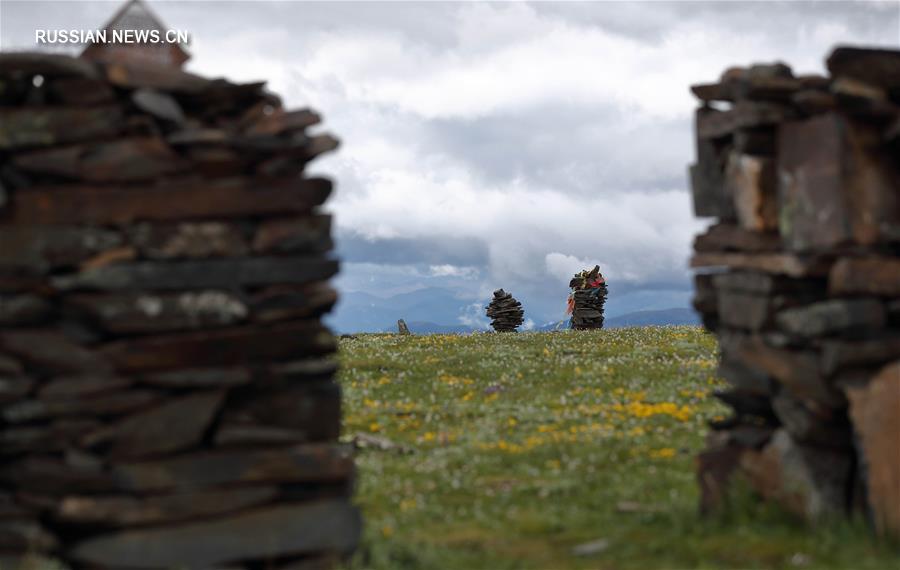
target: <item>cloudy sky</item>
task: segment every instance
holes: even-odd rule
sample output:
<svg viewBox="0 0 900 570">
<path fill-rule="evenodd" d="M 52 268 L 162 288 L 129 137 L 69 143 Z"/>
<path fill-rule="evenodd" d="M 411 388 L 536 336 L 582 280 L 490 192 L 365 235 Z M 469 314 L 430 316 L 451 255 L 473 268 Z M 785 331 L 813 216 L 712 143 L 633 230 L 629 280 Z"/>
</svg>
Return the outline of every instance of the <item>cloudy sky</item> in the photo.
<svg viewBox="0 0 900 570">
<path fill-rule="evenodd" d="M 310 106 L 324 113 L 324 127 L 344 141 L 338 153 L 318 162 L 314 170 L 336 177 L 339 191 L 329 206 L 336 213 L 340 254 L 345 262 L 338 284 L 347 295 L 363 290 L 382 297 L 430 286 L 449 287 L 463 299 L 486 300 L 494 288 L 503 286 L 525 301 L 536 321 L 560 318 L 569 278 L 576 271 L 599 262 L 613 289 L 608 313 L 686 305 L 690 289 L 686 264 L 691 238 L 704 224 L 692 217 L 685 168 L 692 159 L 690 83 L 714 80 L 728 66 L 782 60 L 799 73 L 822 72 L 824 58 L 836 43 L 900 46 L 900 1 L 885 2 L 567 2 L 563 3 L 451 2 L 149 2 L 167 26 L 192 33 L 190 71 L 242 81 L 263 79 L 293 107 Z M 105 22 L 118 3 L 0 1 L 0 44 L 5 49 L 30 47 L 36 29 L 95 29 Z M 458 317 L 469 322 L 475 313 Z"/>
</svg>

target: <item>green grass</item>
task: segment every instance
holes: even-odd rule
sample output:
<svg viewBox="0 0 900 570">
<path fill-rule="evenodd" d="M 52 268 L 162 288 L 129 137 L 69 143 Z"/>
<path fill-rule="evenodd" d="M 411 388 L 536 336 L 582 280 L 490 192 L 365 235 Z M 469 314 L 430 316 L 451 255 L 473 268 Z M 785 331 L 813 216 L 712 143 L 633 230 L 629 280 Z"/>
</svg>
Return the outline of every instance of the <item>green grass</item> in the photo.
<svg viewBox="0 0 900 570">
<path fill-rule="evenodd" d="M 516 568 L 553 569 L 811 568 L 860 570 L 900 568 L 900 555 L 896 547 L 875 542 L 862 523 L 830 523 L 810 530 L 773 506 L 762 505 L 747 496 L 735 497 L 741 506 L 714 518 L 698 517 L 693 457 L 702 448 L 708 420 L 726 411 L 709 393 L 723 384 L 715 375 L 716 340 L 696 327 L 652 327 L 585 332 L 411 336 L 365 335 L 340 341 L 346 438 L 362 433 L 383 437 L 402 448 L 361 450 L 357 457 L 359 475 L 357 499 L 366 520 L 364 544 L 350 566 L 359 569 L 498 570 Z M 571 551 L 577 544 L 604 539 L 608 546 L 592 556 L 575 556 Z"/>
</svg>

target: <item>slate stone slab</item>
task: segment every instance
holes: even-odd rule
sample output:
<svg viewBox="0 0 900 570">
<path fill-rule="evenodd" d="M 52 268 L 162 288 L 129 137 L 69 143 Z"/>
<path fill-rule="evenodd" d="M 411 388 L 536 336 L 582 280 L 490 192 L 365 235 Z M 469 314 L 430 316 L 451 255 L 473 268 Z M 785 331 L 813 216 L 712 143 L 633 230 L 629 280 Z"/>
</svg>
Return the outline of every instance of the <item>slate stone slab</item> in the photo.
<svg viewBox="0 0 900 570">
<path fill-rule="evenodd" d="M 776 103 L 764 102 L 738 101 L 730 110 L 720 111 L 712 109 L 702 109 L 702 112 L 698 112 L 696 120 L 696 130 L 698 138 L 705 139 L 712 139 L 726 137 L 733 134 L 739 129 L 755 128 L 763 126 L 776 125 L 796 117 L 796 113 L 788 106 Z"/>
<path fill-rule="evenodd" d="M 900 54 L 895 50 L 864 48 L 842 46 L 836 48 L 827 59 L 827 68 L 833 75 L 853 78 L 872 85 L 882 87 L 895 93 L 900 90 Z"/>
<path fill-rule="evenodd" d="M 123 489 L 140 492 L 160 492 L 175 489 L 193 489 L 222 485 L 272 483 L 341 481 L 351 475 L 353 468 L 352 459 L 342 451 L 329 444 L 306 444 L 286 448 L 266 450 L 201 451 L 173 458 L 120 464 L 114 467 L 114 475 L 118 485 Z"/>
<path fill-rule="evenodd" d="M 777 203 L 776 184 L 774 163 L 772 159 L 759 157 L 733 152 L 729 156 L 726 168 L 726 192 L 733 198 L 736 217 L 741 226 L 751 231 L 773 231 L 777 229 Z"/>
<path fill-rule="evenodd" d="M 108 105 L 103 107 L 89 108 L 76 108 L 56 107 L 0 109 L 0 149 L 15 150 L 79 142 L 113 136 L 120 131 L 123 119 L 122 109 L 116 105 Z"/>
<path fill-rule="evenodd" d="M 889 296 L 900 296 L 900 260 L 895 257 L 888 257 L 868 256 L 859 258 L 842 258 L 836 261 L 829 275 L 829 289 L 832 295 L 842 295 L 865 294 Z"/>
<path fill-rule="evenodd" d="M 244 488 L 180 493 L 139 498 L 125 495 L 99 496 L 68 496 L 61 501 L 54 514 L 55 519 L 70 523 L 124 527 L 171 523 L 226 514 L 267 503 L 278 496 L 278 490 L 273 485 Z"/>
<path fill-rule="evenodd" d="M 897 435 L 900 431 L 900 361 L 885 366 L 866 386 L 854 386 L 847 389 L 847 395 L 850 402 L 850 412 L 858 442 L 859 452 L 869 511 L 878 532 L 883 535 L 900 535 L 900 456 L 897 447 Z"/>
<path fill-rule="evenodd" d="M 27 294 L 11 296 L 0 295 L 0 326 L 18 326 L 39 324 L 47 320 L 53 312 L 53 306 L 44 298 L 36 295 Z"/>
<path fill-rule="evenodd" d="M 22 400 L 9 405 L 0 410 L 0 415 L 7 423 L 21 423 L 67 416 L 115 416 L 145 408 L 157 402 L 161 395 L 156 391 L 134 389 L 70 399 Z"/>
<path fill-rule="evenodd" d="M 6 352 L 24 361 L 29 368 L 43 373 L 54 374 L 62 374 L 84 372 L 97 373 L 111 370 L 110 364 L 95 352 L 77 344 L 58 331 L 50 329 L 23 329 L 21 330 L 0 331 L 0 347 Z"/>
<path fill-rule="evenodd" d="M 213 328 L 234 325 L 245 320 L 248 315 L 248 308 L 237 296 L 221 291 L 202 290 L 167 294 L 138 293 L 124 294 L 92 294 L 71 295 L 66 298 L 66 306 L 86 316 L 97 323 L 107 332 L 117 334 L 139 334 L 165 332 L 190 329 Z"/>
<path fill-rule="evenodd" d="M 833 516 L 839 516 L 845 512 L 845 493 L 852 470 L 851 460 L 846 454 L 836 451 L 800 445 L 793 441 L 785 430 L 778 430 L 769 443 L 761 452 L 749 452 L 743 456 L 741 463 L 742 470 L 748 474 L 752 486 L 765 497 L 777 501 L 793 512 L 809 520 L 820 520 Z"/>
<path fill-rule="evenodd" d="M 781 311 L 776 318 L 779 327 L 793 334 L 808 337 L 818 337 L 857 330 L 876 331 L 886 326 L 886 313 L 884 303 L 877 299 L 834 299 Z"/>
<path fill-rule="evenodd" d="M 248 301 L 253 320 L 257 322 L 272 322 L 317 317 L 331 310 L 338 300 L 337 291 L 323 283 L 313 283 L 305 286 L 280 286 L 268 287 L 250 297 Z"/>
<path fill-rule="evenodd" d="M 776 252 L 782 249 L 780 238 L 778 234 L 773 232 L 760 232 L 750 231 L 730 223 L 718 223 L 710 226 L 705 233 L 697 235 L 694 242 L 694 249 L 698 252 L 719 252 L 732 251 L 753 253 L 758 252 Z"/>
<path fill-rule="evenodd" d="M 695 268 L 712 267 L 726 267 L 739 270 L 757 271 L 800 278 L 805 277 L 818 277 L 827 275 L 831 265 L 830 261 L 826 258 L 811 256 L 799 256 L 790 254 L 774 253 L 747 254 L 735 252 L 697 252 L 691 259 L 691 267 Z"/>
<path fill-rule="evenodd" d="M 195 393 L 178 398 L 172 398 L 158 406 L 130 416 L 105 428 L 84 437 L 81 442 L 85 447 L 108 446 L 111 459 L 133 459 L 176 452 L 189 448 L 198 444 L 221 406 L 224 398 L 224 393 L 220 391 Z"/>
<path fill-rule="evenodd" d="M 263 221 L 258 228 L 253 239 L 253 250 L 259 253 L 279 252 L 284 253 L 318 253 L 330 250 L 333 244 L 330 236 L 332 221 L 331 216 L 318 214 L 313 216 L 268 220 Z"/>
<path fill-rule="evenodd" d="M 220 222 L 204 222 L 200 223 L 158 224 L 141 223 L 128 230 L 131 244 L 138 248 L 143 256 L 153 259 L 196 259 L 244 255 L 250 250 L 243 232 L 239 225 Z"/>
<path fill-rule="evenodd" d="M 171 567 L 181 565 L 194 568 L 207 568 L 248 559 L 272 560 L 288 556 L 332 550 L 349 553 L 357 546 L 360 533 L 360 520 L 357 511 L 344 500 L 324 500 L 305 504 L 283 505 L 210 522 L 179 525 L 162 529 L 135 530 L 90 539 L 76 546 L 71 553 L 73 558 L 84 563 L 110 567 L 149 568 Z M 223 535 L 230 538 L 223 541 Z"/>
<path fill-rule="evenodd" d="M 63 55 L 40 52 L 15 52 L 0 54 L 0 75 L 7 76 L 14 74 L 37 75 L 45 75 L 53 77 L 75 77 L 98 78 L 100 73 L 97 67 L 91 62 L 87 60 Z"/>
<path fill-rule="evenodd" d="M 287 360 L 305 355 L 309 356 L 332 353 L 336 347 L 334 339 L 328 330 L 317 321 L 301 321 L 272 327 L 245 327 L 200 333 L 186 333 L 136 339 L 111 343 L 100 350 L 100 354 L 109 359 L 117 369 L 125 371 L 156 371 L 189 367 L 241 365 L 256 362 L 270 362 L 274 360 Z"/>
<path fill-rule="evenodd" d="M 171 221 L 191 219 L 230 218 L 243 218 L 249 216 L 294 213 L 305 214 L 324 202 L 331 192 L 332 184 L 326 179 L 289 180 L 254 182 L 241 178 L 195 181 L 186 180 L 173 181 L 164 185 L 129 186 L 112 185 L 37 187 L 17 195 L 15 202 L 11 207 L 11 223 L 18 224 L 127 224 L 137 220 Z M 208 199 L 215 194 L 216 200 Z"/>
<path fill-rule="evenodd" d="M 42 274 L 53 269 L 75 266 L 99 253 L 121 246 L 123 242 L 122 235 L 115 231 L 99 228 L 68 226 L 39 227 L 35 226 L 2 226 L 0 230 L 0 270 L 26 269 L 33 274 Z"/>
<path fill-rule="evenodd" d="M 109 291 L 133 289 L 157 290 L 210 289 L 226 289 L 245 286 L 259 286 L 284 283 L 306 283 L 325 280 L 336 274 L 338 266 L 337 261 L 316 256 L 298 257 L 265 257 L 184 261 L 175 261 L 166 263 L 148 262 L 126 263 L 103 267 L 53 279 L 55 286 L 64 290 L 104 290 Z"/>
<path fill-rule="evenodd" d="M 186 164 L 160 139 L 153 137 L 139 137 L 141 138 L 122 139 L 107 143 L 92 143 L 16 154 L 11 162 L 25 172 L 39 173 L 43 175 L 50 174 L 75 180 L 94 182 L 129 182 L 144 181 L 173 174 L 185 170 Z"/>
<path fill-rule="evenodd" d="M 144 384 L 166 388 L 181 389 L 223 388 L 249 384 L 252 378 L 252 374 L 247 368 L 199 368 L 187 369 L 143 375 L 140 380 Z"/>
<path fill-rule="evenodd" d="M 38 398 L 42 400 L 62 400 L 93 396 L 107 392 L 120 391 L 133 385 L 131 379 L 101 374 L 82 374 L 84 375 L 64 376 L 56 377 L 42 384 L 38 392 Z"/>
</svg>

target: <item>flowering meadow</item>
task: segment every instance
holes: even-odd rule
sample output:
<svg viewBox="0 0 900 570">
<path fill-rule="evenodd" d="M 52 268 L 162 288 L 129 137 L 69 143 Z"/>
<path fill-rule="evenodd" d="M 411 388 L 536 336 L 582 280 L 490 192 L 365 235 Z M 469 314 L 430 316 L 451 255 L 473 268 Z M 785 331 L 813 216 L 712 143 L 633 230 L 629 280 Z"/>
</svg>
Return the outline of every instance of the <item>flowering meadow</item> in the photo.
<svg viewBox="0 0 900 570">
<path fill-rule="evenodd" d="M 698 491 L 692 464 L 707 431 L 706 423 L 726 410 L 710 393 L 725 386 L 716 376 L 716 339 L 696 327 L 647 327 L 575 332 L 411 336 L 365 335 L 340 339 L 341 381 L 344 392 L 344 440 L 356 443 L 358 472 L 356 501 L 363 511 L 366 527 L 363 547 L 351 563 L 351 568 L 452 570 L 550 569 L 811 568 L 892 568 L 898 554 L 888 546 L 874 544 L 862 526 L 836 522 L 811 531 L 774 507 L 758 505 L 739 495 L 741 516 L 728 512 L 704 519 L 697 514 Z"/>
</svg>

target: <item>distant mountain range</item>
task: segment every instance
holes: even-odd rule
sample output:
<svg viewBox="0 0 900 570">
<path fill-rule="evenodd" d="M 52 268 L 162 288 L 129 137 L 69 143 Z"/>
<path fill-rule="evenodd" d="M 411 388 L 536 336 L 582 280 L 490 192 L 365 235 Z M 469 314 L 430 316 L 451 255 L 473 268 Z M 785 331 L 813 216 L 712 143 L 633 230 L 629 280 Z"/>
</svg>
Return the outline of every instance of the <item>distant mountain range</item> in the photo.
<svg viewBox="0 0 900 570">
<path fill-rule="evenodd" d="M 418 334 L 443 333 L 469 333 L 487 326 L 483 305 L 476 299 L 460 297 L 451 290 L 437 287 L 427 287 L 415 291 L 383 297 L 360 291 L 342 293 L 337 309 L 326 318 L 326 322 L 338 333 L 346 333 L 386 331 L 395 332 L 397 319 L 404 319 L 412 332 Z M 615 316 L 607 316 L 606 327 L 610 328 L 630 326 L 699 324 L 699 319 L 692 309 L 682 307 L 653 310 L 631 310 Z M 536 322 L 549 323 L 534 330 L 555 330 L 559 324 L 533 311 L 526 311 L 526 316 Z M 648 307 L 645 298 L 631 305 L 643 308 Z M 682 302 L 677 298 L 672 298 L 670 302 Z M 625 307 L 620 303 L 619 310 Z"/>
<path fill-rule="evenodd" d="M 607 319 L 604 328 L 615 328 L 649 326 L 682 325 L 700 325 L 700 318 L 693 309 L 673 308 L 672 309 L 652 311 L 639 311 Z M 424 321 L 407 322 L 408 327 L 413 334 L 465 334 L 485 329 L 477 329 L 464 325 L 445 325 Z M 566 328 L 566 320 L 555 323 L 549 323 L 534 330 L 545 331 L 562 330 Z M 397 326 L 394 324 L 383 328 L 381 332 L 397 332 Z"/>
</svg>

